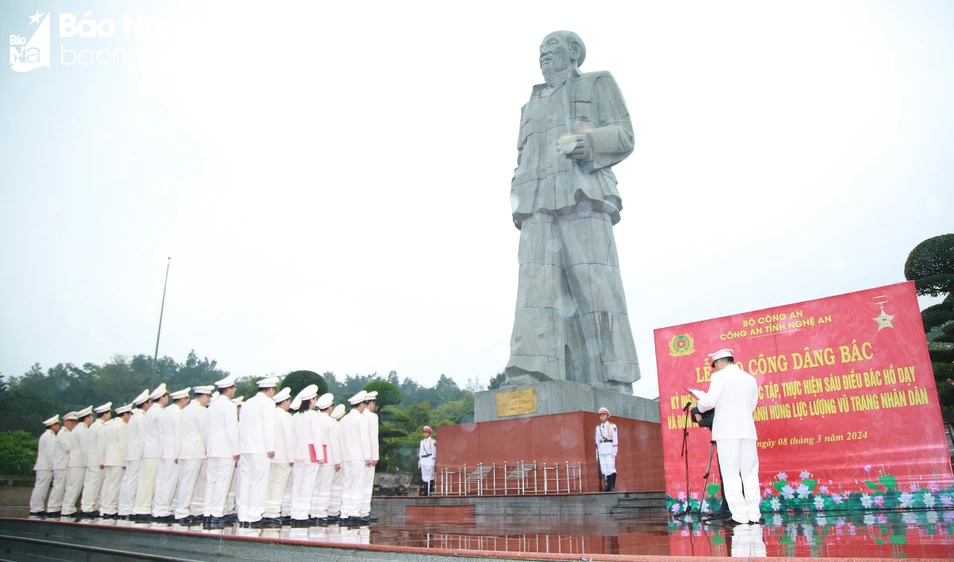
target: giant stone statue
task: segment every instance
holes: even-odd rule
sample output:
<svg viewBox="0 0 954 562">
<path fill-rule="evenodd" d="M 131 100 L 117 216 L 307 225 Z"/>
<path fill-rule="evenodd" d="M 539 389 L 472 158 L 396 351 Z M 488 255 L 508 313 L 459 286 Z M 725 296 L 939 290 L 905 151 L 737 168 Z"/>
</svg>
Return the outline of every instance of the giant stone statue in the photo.
<svg viewBox="0 0 954 562">
<path fill-rule="evenodd" d="M 573 32 L 559 31 L 549 34 L 540 45 L 540 66 L 546 83 L 534 86 L 529 102 L 522 108 L 518 145 L 518 159 L 511 186 L 513 220 L 519 231 L 519 284 L 506 385 L 525 385 L 551 380 L 565 380 L 632 394 L 632 383 L 639 379 L 638 363 L 625 300 L 612 226 L 620 220 L 621 201 L 612 167 L 627 157 L 635 148 L 632 124 L 619 88 L 609 72 L 580 73 L 587 50 L 581 39 Z"/>
</svg>

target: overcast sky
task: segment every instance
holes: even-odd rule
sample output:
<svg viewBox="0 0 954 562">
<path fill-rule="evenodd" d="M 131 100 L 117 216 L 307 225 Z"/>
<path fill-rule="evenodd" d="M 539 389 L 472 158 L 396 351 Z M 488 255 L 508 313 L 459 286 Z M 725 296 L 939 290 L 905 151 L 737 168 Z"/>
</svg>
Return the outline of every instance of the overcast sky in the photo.
<svg viewBox="0 0 954 562">
<path fill-rule="evenodd" d="M 0 75 L 0 373 L 19 376 L 33 364 L 106 362 L 114 355 L 153 354 L 167 257 L 172 257 L 159 352 L 182 362 L 191 348 L 241 377 L 308 369 L 340 375 L 395 372 L 432 386 L 443 372 L 463 386 L 476 377 L 483 383 L 506 366 L 516 296 L 518 232 L 511 221 L 509 186 L 515 164 L 519 112 L 540 77 L 537 58 L 540 41 L 550 30 L 573 29 L 587 42 L 584 71 L 610 70 L 624 93 L 636 134 L 636 151 L 615 168 L 624 208 L 615 234 L 642 374 L 634 392 L 651 398 L 657 395 L 653 329 L 900 282 L 907 253 L 927 237 L 954 231 L 954 47 L 954 2 L 524 2 L 466 4 L 442 2 L 343 2 L 171 3 L 27 0 L 0 4 L 0 37 L 35 33 L 29 16 L 51 12 L 51 66 L 19 74 L 3 63 Z M 108 38 L 61 37 L 60 16 L 86 13 L 117 21 L 117 34 Z M 123 37 L 124 13 L 156 21 L 159 36 L 144 40 Z M 86 48 L 106 64 L 66 64 Z M 121 64 L 119 51 L 135 52 L 139 64 Z"/>
</svg>

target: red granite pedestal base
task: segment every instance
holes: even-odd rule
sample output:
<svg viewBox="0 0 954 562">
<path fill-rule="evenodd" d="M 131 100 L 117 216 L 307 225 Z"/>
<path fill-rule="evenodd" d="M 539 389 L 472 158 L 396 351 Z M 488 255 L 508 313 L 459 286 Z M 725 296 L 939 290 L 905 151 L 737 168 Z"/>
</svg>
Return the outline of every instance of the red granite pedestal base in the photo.
<svg viewBox="0 0 954 562">
<path fill-rule="evenodd" d="M 522 462 L 525 466 L 537 464 L 535 493 L 541 493 L 544 464 L 548 467 L 548 477 L 553 478 L 553 467 L 558 466 L 560 476 L 565 479 L 567 463 L 572 467 L 580 466 L 582 478 L 572 478 L 569 487 L 563 480 L 556 489 L 554 483 L 547 484 L 548 493 L 587 493 L 600 491 L 600 469 L 595 446 L 595 431 L 600 422 L 597 413 L 579 412 L 500 420 L 440 427 L 437 431 L 438 446 L 437 473 L 472 474 L 479 467 L 495 467 L 496 482 L 491 483 L 487 474 L 481 483 L 485 491 L 492 488 L 501 494 L 503 467 L 506 462 L 508 474 Z M 619 451 L 616 461 L 617 475 L 615 492 L 652 492 L 665 490 L 660 425 L 656 423 L 611 416 L 610 420 L 618 426 Z M 476 493 L 476 482 L 472 483 L 468 492 Z M 509 490 L 515 483 L 509 482 Z"/>
</svg>

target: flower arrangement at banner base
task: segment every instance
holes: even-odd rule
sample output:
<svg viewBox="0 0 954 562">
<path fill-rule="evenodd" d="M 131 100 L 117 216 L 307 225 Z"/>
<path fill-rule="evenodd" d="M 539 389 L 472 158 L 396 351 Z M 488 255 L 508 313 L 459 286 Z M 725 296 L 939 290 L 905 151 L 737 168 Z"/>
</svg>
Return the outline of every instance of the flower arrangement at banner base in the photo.
<svg viewBox="0 0 954 562">
<path fill-rule="evenodd" d="M 846 489 L 844 485 L 829 480 L 827 485 L 820 485 L 809 471 L 803 471 L 799 474 L 800 480 L 789 479 L 788 474 L 781 472 L 763 486 L 763 497 L 760 507 L 762 512 L 825 512 L 910 509 L 954 509 L 954 484 L 942 488 L 935 480 L 924 483 L 912 482 L 907 490 L 900 489 L 896 478 L 888 473 L 888 467 L 882 468 L 876 477 L 872 476 L 872 465 L 863 466 L 865 475 L 861 482 L 855 480 L 855 489 Z M 709 484 L 701 501 L 698 493 L 692 492 L 688 497 L 684 491 L 679 491 L 675 497 L 667 495 L 667 509 L 673 514 L 685 511 L 688 505 L 694 514 L 712 512 L 721 504 L 720 484 Z"/>
</svg>

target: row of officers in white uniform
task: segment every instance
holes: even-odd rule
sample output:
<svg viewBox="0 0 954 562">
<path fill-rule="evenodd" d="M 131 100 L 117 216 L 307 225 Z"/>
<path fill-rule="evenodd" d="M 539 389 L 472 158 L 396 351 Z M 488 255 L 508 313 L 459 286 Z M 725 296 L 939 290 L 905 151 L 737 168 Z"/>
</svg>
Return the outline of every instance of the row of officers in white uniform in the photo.
<svg viewBox="0 0 954 562">
<path fill-rule="evenodd" d="M 351 410 L 345 415 L 345 405 L 335 405 L 331 393 L 317 396 L 318 387 L 310 384 L 293 398 L 288 388 L 277 391 L 277 376 L 259 380 L 257 394 L 245 402 L 234 398 L 236 378 L 231 375 L 209 386 L 199 386 L 168 393 L 164 383 L 150 393 L 147 388 L 129 404 L 116 408 L 114 417 L 111 403 L 45 420 L 35 467 L 36 483 L 31 500 L 30 515 L 43 517 L 106 518 L 220 527 L 237 521 L 241 527 L 276 527 L 286 524 L 302 527 L 331 524 L 362 525 L 376 520 L 370 514 L 375 467 L 378 460 L 378 420 L 375 411 L 377 393 L 362 391 L 349 399 Z"/>
</svg>

